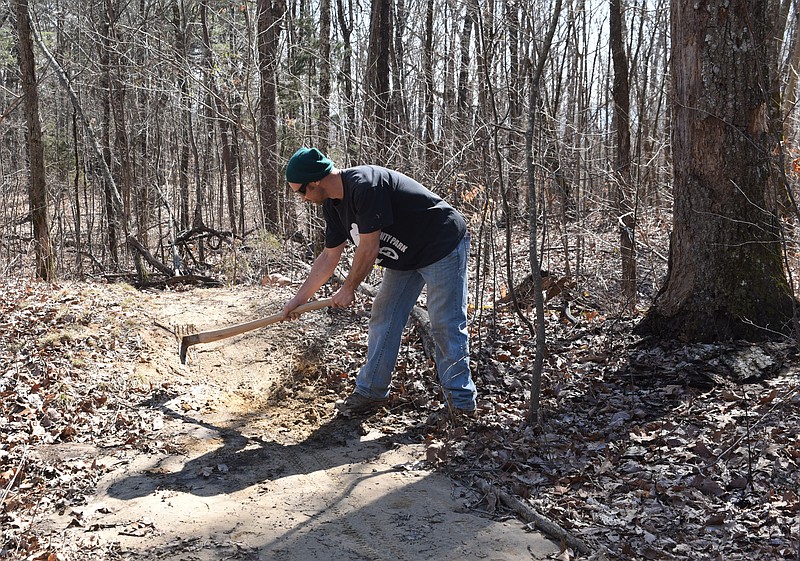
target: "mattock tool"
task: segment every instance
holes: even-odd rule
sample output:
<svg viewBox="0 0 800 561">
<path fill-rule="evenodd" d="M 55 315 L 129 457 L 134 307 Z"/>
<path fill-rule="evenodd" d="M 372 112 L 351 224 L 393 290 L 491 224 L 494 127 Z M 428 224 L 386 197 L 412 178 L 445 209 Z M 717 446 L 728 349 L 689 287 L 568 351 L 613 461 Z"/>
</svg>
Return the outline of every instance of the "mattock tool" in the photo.
<svg viewBox="0 0 800 561">
<path fill-rule="evenodd" d="M 186 364 L 187 352 L 189 347 L 201 343 L 208 343 L 231 337 L 257 329 L 271 325 L 282 320 L 282 314 L 278 313 L 267 317 L 221 329 L 202 332 L 183 336 L 180 341 L 179 354 L 181 364 Z M 296 316 L 309 311 L 313 311 L 332 305 L 332 298 L 312 301 L 297 307 L 291 312 L 291 316 Z"/>
</svg>

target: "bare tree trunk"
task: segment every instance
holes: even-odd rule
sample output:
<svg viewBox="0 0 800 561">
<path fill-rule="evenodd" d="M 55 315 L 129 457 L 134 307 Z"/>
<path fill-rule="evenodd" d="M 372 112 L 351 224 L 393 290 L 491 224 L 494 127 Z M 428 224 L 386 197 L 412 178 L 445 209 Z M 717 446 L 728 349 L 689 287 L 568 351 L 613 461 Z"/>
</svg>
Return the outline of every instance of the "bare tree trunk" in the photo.
<svg viewBox="0 0 800 561">
<path fill-rule="evenodd" d="M 473 0 L 476 20 L 476 40 L 480 44 L 485 44 L 485 48 L 477 49 L 476 62 L 477 69 L 476 82 L 476 87 L 478 98 L 477 104 L 478 114 L 482 123 L 488 121 L 488 116 L 492 113 L 489 104 L 489 83 L 494 79 L 492 75 L 494 71 L 493 64 L 493 50 L 487 46 L 494 42 L 494 8 L 491 3 L 487 3 L 485 10 L 481 11 L 481 4 L 479 0 Z"/>
<path fill-rule="evenodd" d="M 101 131 L 102 139 L 101 144 L 103 164 L 110 170 L 114 170 L 111 148 L 111 103 L 110 98 L 111 82 L 110 57 L 112 47 L 110 41 L 110 15 L 107 10 L 101 8 L 102 12 L 101 21 L 101 41 L 99 54 L 101 73 L 99 92 L 102 115 Z M 103 183 L 105 210 L 107 225 L 108 247 L 112 264 L 115 269 L 119 268 L 119 254 L 118 250 L 120 234 L 119 222 L 121 217 L 122 203 L 120 199 L 120 207 L 114 204 L 113 192 L 117 180 L 109 181 L 106 177 Z"/>
<path fill-rule="evenodd" d="M 105 5 L 108 28 L 107 44 L 109 48 L 108 59 L 108 72 L 110 89 L 109 96 L 115 131 L 114 140 L 114 146 L 118 161 L 118 171 L 115 175 L 119 178 L 116 182 L 122 199 L 122 209 L 121 226 L 123 235 L 127 234 L 127 226 L 130 222 L 131 200 L 133 177 L 125 111 L 126 90 L 123 78 L 124 72 L 120 65 L 118 48 L 120 43 L 116 36 L 115 22 L 117 18 L 112 0 L 106 0 Z"/>
<path fill-rule="evenodd" d="M 673 97 L 674 219 L 667 279 L 639 328 L 640 333 L 686 341 L 757 340 L 792 332 L 793 300 L 784 272 L 776 209 L 768 201 L 770 182 L 774 177 L 773 152 L 778 143 L 770 122 L 771 79 L 776 70 L 769 14 L 758 0 L 738 0 L 711 5 L 699 11 L 693 0 L 673 0 L 671 7 Z"/>
<path fill-rule="evenodd" d="M 81 161 L 78 148 L 78 134 L 77 111 L 73 107 L 71 128 L 72 130 L 74 173 L 74 206 L 75 248 L 75 270 L 78 276 L 83 276 L 83 261 L 82 257 L 83 243 L 83 223 L 81 210 L 80 189 L 80 177 Z"/>
<path fill-rule="evenodd" d="M 260 156 L 262 207 L 265 229 L 274 234 L 280 234 L 283 199 L 279 190 L 279 158 L 277 136 L 277 97 L 278 43 L 281 30 L 281 20 L 286 10 L 283 0 L 258 0 L 258 41 L 261 109 L 259 125 L 259 150 Z"/>
<path fill-rule="evenodd" d="M 390 64 L 390 56 L 392 40 L 391 0 L 372 0 L 369 41 L 367 56 L 365 114 L 371 123 L 376 143 L 372 151 L 377 161 L 386 161 L 386 148 L 390 142 L 389 132 Z"/>
<path fill-rule="evenodd" d="M 518 185 L 524 181 L 524 136 L 522 132 L 524 128 L 522 94 L 526 71 L 520 59 L 520 40 L 519 3 L 515 0 L 504 0 L 504 19 L 508 32 L 509 66 L 507 89 L 509 118 L 511 125 L 508 135 L 507 157 L 509 161 L 509 185 Z M 507 194 L 509 198 L 509 207 L 514 221 L 523 215 L 521 207 L 521 189 L 510 189 Z"/>
<path fill-rule="evenodd" d="M 471 65 L 470 46 L 471 36 L 475 20 L 475 0 L 470 0 L 466 3 L 460 47 L 460 59 L 457 86 L 457 107 L 462 119 L 466 114 L 468 107 L 468 93 L 469 71 Z"/>
<path fill-rule="evenodd" d="M 609 40 L 614 70 L 613 92 L 614 106 L 614 128 L 616 135 L 616 155 L 614 169 L 617 188 L 616 203 L 618 214 L 622 280 L 624 306 L 627 311 L 632 311 L 636 303 L 636 264 L 634 238 L 635 228 L 635 211 L 630 195 L 632 188 L 630 119 L 630 93 L 628 63 L 623 36 L 622 0 L 610 0 L 610 36 Z"/>
<path fill-rule="evenodd" d="M 18 41 L 18 54 L 21 73 L 27 129 L 27 139 L 30 177 L 29 182 L 29 206 L 35 244 L 36 275 L 46 281 L 53 280 L 55 269 L 49 230 L 47 199 L 47 191 L 44 162 L 44 152 L 39 111 L 39 102 L 31 26 L 27 0 L 14 0 Z"/>
<path fill-rule="evenodd" d="M 178 63 L 177 68 L 180 97 L 179 112 L 182 118 L 178 126 L 179 131 L 177 135 L 178 151 L 179 196 L 180 201 L 179 226 L 181 230 L 188 230 L 190 226 L 189 195 L 189 160 L 190 154 L 189 125 L 190 113 L 188 87 L 186 73 L 186 41 L 184 29 L 184 20 L 179 4 L 176 0 L 172 6 L 173 24 L 175 35 L 175 52 Z"/>
<path fill-rule="evenodd" d="M 390 59 L 391 76 L 388 118 L 390 128 L 389 132 L 393 141 L 396 145 L 401 147 L 402 154 L 408 154 L 415 142 L 408 146 L 409 132 L 410 125 L 408 117 L 408 113 L 405 75 L 403 71 L 406 65 L 406 48 L 403 33 L 408 23 L 409 11 L 405 0 L 394 0 L 390 24 L 393 31 L 393 41 L 391 42 Z"/>
<path fill-rule="evenodd" d="M 424 74 L 424 104 L 423 125 L 422 129 L 425 154 L 425 161 L 430 170 L 438 167 L 435 163 L 436 155 L 433 136 L 434 102 L 433 65 L 433 44 L 434 0 L 427 0 L 426 7 L 424 50 L 423 68 Z"/>
<path fill-rule="evenodd" d="M 330 0 L 321 0 L 320 5 L 319 34 L 319 52 L 320 56 L 319 67 L 318 125 L 319 139 L 317 146 L 322 152 L 327 154 L 331 133 L 331 4 Z M 309 224 L 311 236 L 316 254 L 320 253 L 324 248 L 324 230 L 315 226 L 314 222 L 322 222 L 322 207 L 315 205 L 309 205 L 304 209 L 316 219 Z"/>
<path fill-rule="evenodd" d="M 795 31 L 791 38 L 791 46 L 788 50 L 789 54 L 786 63 L 788 77 L 784 93 L 784 106 L 783 111 L 785 116 L 788 116 L 795 107 L 797 94 L 798 71 L 800 73 L 800 9 L 795 12 Z"/>
<path fill-rule="evenodd" d="M 787 78 L 786 85 L 783 96 L 783 113 L 787 116 L 791 113 L 797 100 L 797 75 L 800 70 L 800 10 L 796 10 L 794 15 L 795 23 L 790 45 L 787 49 L 788 55 L 785 63 Z"/>
<path fill-rule="evenodd" d="M 318 143 L 319 149 L 324 153 L 328 153 L 328 145 L 330 138 L 330 125 L 331 63 L 330 59 L 331 47 L 331 7 L 330 0 L 320 0 L 319 52 L 320 56 L 319 67 L 319 117 L 318 121 L 320 139 Z"/>
<path fill-rule="evenodd" d="M 342 36 L 342 67 L 339 78 L 343 85 L 346 120 L 344 127 L 344 141 L 348 151 L 348 155 L 352 155 L 354 144 L 351 139 L 352 131 L 355 126 L 355 105 L 352 76 L 352 48 L 351 37 L 354 21 L 352 0 L 347 0 L 347 6 L 343 5 L 345 0 L 337 0 L 337 17 L 339 25 L 339 30 Z"/>
<path fill-rule="evenodd" d="M 530 78 L 530 95 L 528 111 L 528 127 L 526 133 L 526 163 L 528 184 L 529 212 L 529 256 L 534 288 L 536 317 L 535 323 L 536 352 L 532 374 L 531 391 L 531 400 L 529 406 L 529 422 L 533 425 L 538 425 L 540 421 L 541 376 L 546 348 L 544 306 L 540 265 L 536 249 L 537 231 L 537 203 L 535 163 L 533 156 L 533 139 L 540 102 L 540 83 L 546 60 L 549 54 L 561 10 L 561 0 L 555 0 L 554 10 L 548 31 L 538 55 L 536 66 Z"/>
</svg>

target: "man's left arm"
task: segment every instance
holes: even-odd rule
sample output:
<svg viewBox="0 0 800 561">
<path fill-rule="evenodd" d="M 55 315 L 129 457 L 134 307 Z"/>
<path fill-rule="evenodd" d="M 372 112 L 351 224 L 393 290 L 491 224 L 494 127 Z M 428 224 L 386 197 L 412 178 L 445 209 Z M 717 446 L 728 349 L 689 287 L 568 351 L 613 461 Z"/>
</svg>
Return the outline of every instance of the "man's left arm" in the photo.
<svg viewBox="0 0 800 561">
<path fill-rule="evenodd" d="M 350 306 L 353 302 L 355 298 L 355 292 L 358 287 L 366 278 L 372 269 L 379 253 L 381 230 L 360 235 L 359 244 L 356 249 L 350 271 L 342 286 L 333 297 L 333 306 L 342 308 Z"/>
</svg>

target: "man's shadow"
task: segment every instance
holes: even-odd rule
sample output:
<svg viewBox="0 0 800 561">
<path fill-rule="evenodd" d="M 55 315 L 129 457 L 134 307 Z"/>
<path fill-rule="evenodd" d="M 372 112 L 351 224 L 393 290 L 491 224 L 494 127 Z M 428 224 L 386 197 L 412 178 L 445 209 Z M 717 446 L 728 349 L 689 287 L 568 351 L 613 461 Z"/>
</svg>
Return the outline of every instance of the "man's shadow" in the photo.
<svg viewBox="0 0 800 561">
<path fill-rule="evenodd" d="M 175 465 L 177 456 L 173 455 L 161 459 L 145 471 L 140 471 L 112 482 L 106 492 L 110 496 L 124 501 L 153 494 L 157 491 L 167 489 L 189 493 L 199 496 L 213 496 L 232 493 L 268 481 L 273 481 L 294 475 L 300 475 L 376 458 L 398 442 L 410 442 L 411 435 L 405 432 L 386 435 L 367 441 L 359 439 L 365 432 L 362 420 L 336 416 L 321 425 L 303 441 L 291 444 L 283 444 L 264 437 L 247 437 L 238 428 L 223 428 L 169 409 L 162 404 L 160 408 L 165 415 L 202 429 L 204 434 L 222 442 L 221 446 L 184 463 L 177 472 L 164 466 Z M 239 426 L 247 425 L 247 419 L 243 419 Z"/>
</svg>

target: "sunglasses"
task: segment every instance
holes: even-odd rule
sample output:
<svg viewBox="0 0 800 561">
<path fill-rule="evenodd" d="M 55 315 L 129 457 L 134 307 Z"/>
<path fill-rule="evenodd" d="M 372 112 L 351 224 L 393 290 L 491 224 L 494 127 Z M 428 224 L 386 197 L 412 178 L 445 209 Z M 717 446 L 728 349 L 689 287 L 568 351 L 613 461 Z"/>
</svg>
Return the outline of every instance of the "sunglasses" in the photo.
<svg viewBox="0 0 800 561">
<path fill-rule="evenodd" d="M 305 196 L 307 191 L 307 188 L 310 182 L 308 182 L 301 184 L 301 186 L 295 192 L 300 195 Z"/>
</svg>

